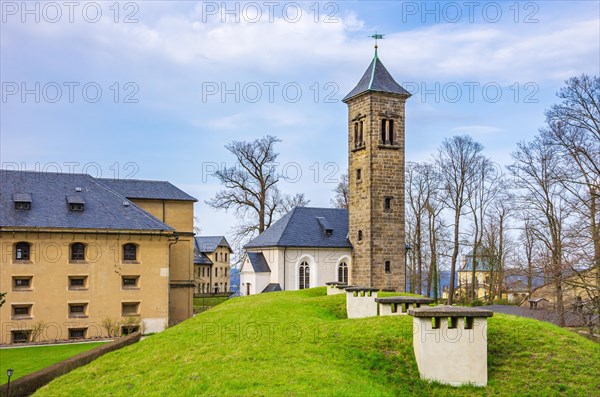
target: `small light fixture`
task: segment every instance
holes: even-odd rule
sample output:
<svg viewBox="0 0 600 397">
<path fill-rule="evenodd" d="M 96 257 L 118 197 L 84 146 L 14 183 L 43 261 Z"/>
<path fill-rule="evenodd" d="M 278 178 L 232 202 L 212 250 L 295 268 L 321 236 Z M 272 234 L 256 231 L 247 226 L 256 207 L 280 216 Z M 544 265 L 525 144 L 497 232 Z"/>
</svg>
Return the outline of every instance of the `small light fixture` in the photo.
<svg viewBox="0 0 600 397">
<path fill-rule="evenodd" d="M 12 376 L 14 372 L 13 369 L 9 368 L 6 372 L 8 379 L 7 385 L 6 394 L 7 397 L 10 396 L 10 382 L 11 376 Z"/>
</svg>

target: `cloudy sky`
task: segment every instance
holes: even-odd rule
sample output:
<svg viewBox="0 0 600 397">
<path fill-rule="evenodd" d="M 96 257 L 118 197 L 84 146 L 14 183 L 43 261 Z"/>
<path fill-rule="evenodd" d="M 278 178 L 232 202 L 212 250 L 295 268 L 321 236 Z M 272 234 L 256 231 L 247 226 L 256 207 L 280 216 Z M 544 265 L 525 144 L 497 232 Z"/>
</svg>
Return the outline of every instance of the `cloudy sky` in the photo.
<svg viewBox="0 0 600 397">
<path fill-rule="evenodd" d="M 414 94 L 406 106 L 406 154 L 409 161 L 426 161 L 445 137 L 468 133 L 486 147 L 486 154 L 502 166 L 508 162 L 517 141 L 530 139 L 544 122 L 543 111 L 556 101 L 555 93 L 568 77 L 583 73 L 600 75 L 600 7 L 597 1 L 471 2 L 330 1 L 326 2 L 233 2 L 155 1 L 39 2 L 1 1 L 2 18 L 0 39 L 2 84 L 0 158 L 3 168 L 89 173 L 93 176 L 168 180 L 198 198 L 196 212 L 203 234 L 229 234 L 235 216 L 212 210 L 205 203 L 220 187 L 211 172 L 234 161 L 223 145 L 234 140 L 249 140 L 269 134 L 279 137 L 280 168 L 289 178 L 280 185 L 285 193 L 304 193 L 314 206 L 329 206 L 336 180 L 347 169 L 346 106 L 340 99 L 356 85 L 373 56 L 372 33 L 385 33 L 378 56 L 398 82 Z"/>
</svg>

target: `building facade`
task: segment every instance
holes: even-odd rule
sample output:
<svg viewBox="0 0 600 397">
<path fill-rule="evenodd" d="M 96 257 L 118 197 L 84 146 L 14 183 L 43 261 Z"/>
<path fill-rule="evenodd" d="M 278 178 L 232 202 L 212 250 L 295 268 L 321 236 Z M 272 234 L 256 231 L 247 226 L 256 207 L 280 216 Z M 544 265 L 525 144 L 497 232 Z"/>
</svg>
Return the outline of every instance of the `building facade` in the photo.
<svg viewBox="0 0 600 397">
<path fill-rule="evenodd" d="M 195 241 L 195 257 L 194 261 L 195 267 L 195 272 L 196 294 L 203 294 L 226 293 L 231 290 L 230 273 L 231 254 L 234 252 L 224 236 L 196 236 Z"/>
<path fill-rule="evenodd" d="M 0 242 L 1 246 L 0 291 L 7 292 L 6 301 L 0 310 L 0 343 L 75 339 L 112 336 L 138 329 L 156 333 L 193 315 L 193 205 L 196 200 L 167 182 L 99 179 L 88 175 L 39 173 L 1 170 L 2 189 L 0 193 Z"/>
</svg>

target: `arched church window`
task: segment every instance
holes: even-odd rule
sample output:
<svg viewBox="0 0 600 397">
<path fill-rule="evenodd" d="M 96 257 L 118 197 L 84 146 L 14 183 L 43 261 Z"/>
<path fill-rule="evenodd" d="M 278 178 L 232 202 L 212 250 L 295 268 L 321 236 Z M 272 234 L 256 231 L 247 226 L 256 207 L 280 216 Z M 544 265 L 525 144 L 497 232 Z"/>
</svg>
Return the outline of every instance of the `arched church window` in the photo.
<svg viewBox="0 0 600 397">
<path fill-rule="evenodd" d="M 385 273 L 391 273 L 391 262 L 389 261 L 385 261 Z"/>
<path fill-rule="evenodd" d="M 341 262 L 338 266 L 338 282 L 343 283 L 348 283 L 348 267 L 346 263 L 345 262 Z"/>
<path fill-rule="evenodd" d="M 360 146 L 359 135 L 359 124 L 360 123 L 356 122 L 354 124 L 354 146 L 356 147 Z"/>
<path fill-rule="evenodd" d="M 363 233 L 362 230 L 359 230 L 358 233 L 358 241 L 362 241 L 363 237 Z"/>
<path fill-rule="evenodd" d="M 299 289 L 305 289 L 310 287 L 310 268 L 307 262 L 303 261 L 300 265 L 299 270 Z"/>
</svg>

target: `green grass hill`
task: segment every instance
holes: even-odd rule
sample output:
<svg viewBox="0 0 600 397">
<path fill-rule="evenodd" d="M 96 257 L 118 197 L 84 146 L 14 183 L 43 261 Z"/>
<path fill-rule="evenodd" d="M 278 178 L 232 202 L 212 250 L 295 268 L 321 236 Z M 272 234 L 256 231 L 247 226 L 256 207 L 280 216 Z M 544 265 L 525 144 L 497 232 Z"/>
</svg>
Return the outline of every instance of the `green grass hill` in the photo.
<svg viewBox="0 0 600 397">
<path fill-rule="evenodd" d="M 412 316 L 379 317 L 353 320 L 345 319 L 345 295 L 325 296 L 325 287 L 301 291 L 273 293 L 232 299 L 187 321 L 135 344 L 104 356 L 90 364 L 54 381 L 35 394 L 42 396 L 79 396 L 84 395 L 139 396 L 264 396 L 275 395 L 298 396 L 530 396 L 600 396 L 600 345 L 568 331 L 547 323 L 499 314 L 491 318 L 488 325 L 488 360 L 489 382 L 486 388 L 464 387 L 456 388 L 420 380 L 412 348 Z"/>
</svg>

